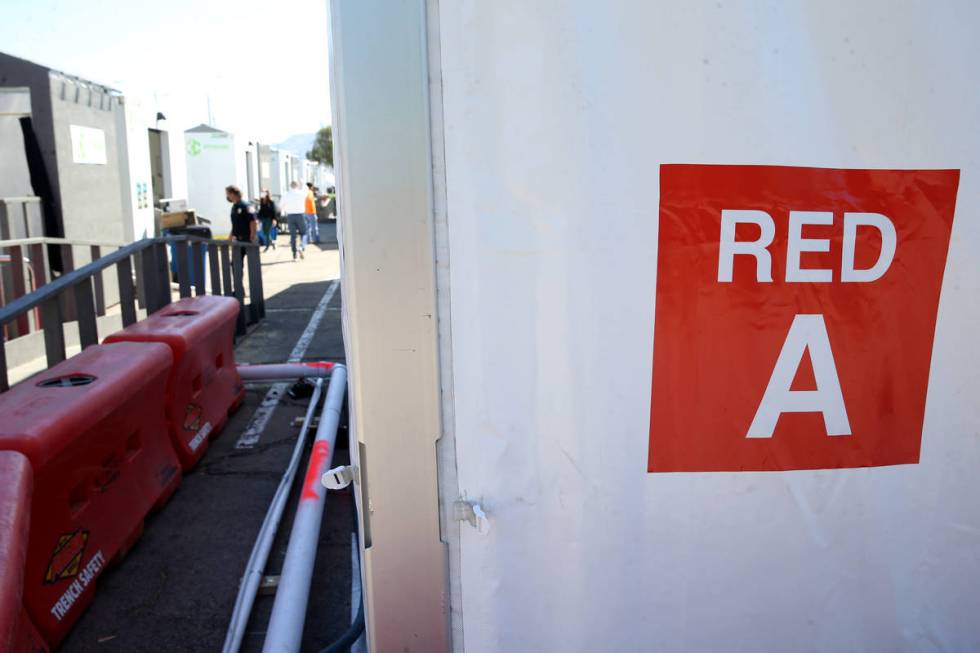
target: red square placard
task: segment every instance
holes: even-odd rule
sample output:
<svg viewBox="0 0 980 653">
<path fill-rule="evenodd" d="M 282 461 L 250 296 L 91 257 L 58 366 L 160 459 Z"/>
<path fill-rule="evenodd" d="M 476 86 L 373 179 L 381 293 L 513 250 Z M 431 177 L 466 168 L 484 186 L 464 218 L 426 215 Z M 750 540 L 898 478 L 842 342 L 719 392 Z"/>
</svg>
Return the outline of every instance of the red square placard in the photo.
<svg viewBox="0 0 980 653">
<path fill-rule="evenodd" d="M 659 244 L 648 470 L 652 472 L 820 469 L 917 463 L 939 297 L 952 223 L 959 176 L 958 170 L 860 170 L 728 165 L 665 165 L 661 167 Z"/>
</svg>

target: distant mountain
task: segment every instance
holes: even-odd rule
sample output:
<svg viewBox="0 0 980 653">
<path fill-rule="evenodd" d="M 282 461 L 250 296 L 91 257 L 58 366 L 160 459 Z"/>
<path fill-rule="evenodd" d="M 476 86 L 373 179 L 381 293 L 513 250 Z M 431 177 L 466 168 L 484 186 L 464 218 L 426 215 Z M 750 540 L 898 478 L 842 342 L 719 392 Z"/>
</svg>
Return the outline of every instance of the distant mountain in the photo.
<svg viewBox="0 0 980 653">
<path fill-rule="evenodd" d="M 309 133 L 307 134 L 299 134 L 288 137 L 285 141 L 275 146 L 279 149 L 287 151 L 299 157 L 305 157 L 307 153 L 311 150 L 316 137 L 316 133 Z"/>
</svg>

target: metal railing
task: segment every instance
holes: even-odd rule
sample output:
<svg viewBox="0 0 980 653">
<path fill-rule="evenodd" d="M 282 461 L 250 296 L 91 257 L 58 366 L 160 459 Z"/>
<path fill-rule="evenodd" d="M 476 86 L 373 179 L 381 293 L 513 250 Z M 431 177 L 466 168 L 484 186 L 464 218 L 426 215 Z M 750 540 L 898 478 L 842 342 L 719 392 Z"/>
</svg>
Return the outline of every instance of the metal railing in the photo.
<svg viewBox="0 0 980 653">
<path fill-rule="evenodd" d="M 118 298 L 123 328 L 137 321 L 137 302 L 149 315 L 172 302 L 170 258 L 167 251 L 172 248 L 177 277 L 177 291 L 180 298 L 207 294 L 209 280 L 211 294 L 236 297 L 241 305 L 236 333 L 243 336 L 247 327 L 265 316 L 259 248 L 256 244 L 224 240 L 207 240 L 184 235 L 141 240 L 100 257 L 75 270 L 65 273 L 33 291 L 12 300 L 0 309 L 0 328 L 19 322 L 26 325 L 27 316 L 34 310 L 43 334 L 45 355 L 48 368 L 66 359 L 65 321 L 76 321 L 81 349 L 99 342 L 98 317 L 106 313 L 103 272 L 114 271 L 118 282 Z M 31 238 L 11 241 L 0 241 L 0 249 L 5 249 L 13 261 L 20 261 L 12 269 L 23 269 L 24 248 L 40 247 L 32 261 L 42 261 L 44 247 L 59 239 Z M 0 393 L 9 389 L 5 341 L 0 347 Z"/>
<path fill-rule="evenodd" d="M 0 197 L 0 239 L 26 238 L 44 233 L 40 198 L 35 196 L 26 197 Z"/>
<path fill-rule="evenodd" d="M 52 251 L 59 256 L 63 273 L 73 271 L 75 262 L 94 261 L 102 257 L 103 253 L 121 248 L 123 244 L 106 242 L 44 237 L 34 237 L 11 240 L 0 240 L 0 306 L 8 305 L 17 299 L 38 289 L 57 277 L 50 264 Z M 21 315 L 13 322 L 3 326 L 2 333 L 8 341 L 39 329 L 39 318 L 35 314 L 32 326 L 27 315 Z M 96 314 L 101 317 L 105 315 L 107 305 L 115 305 L 119 299 L 114 292 L 106 293 L 103 279 L 98 275 L 94 280 L 95 288 Z M 74 320 L 73 304 L 64 305 L 64 320 Z"/>
</svg>

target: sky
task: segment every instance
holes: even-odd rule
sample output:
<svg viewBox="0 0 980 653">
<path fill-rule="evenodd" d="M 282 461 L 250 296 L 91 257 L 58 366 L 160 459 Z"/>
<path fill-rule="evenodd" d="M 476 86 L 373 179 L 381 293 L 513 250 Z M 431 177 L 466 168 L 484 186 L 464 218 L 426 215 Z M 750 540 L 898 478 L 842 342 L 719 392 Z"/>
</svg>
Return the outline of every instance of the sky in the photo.
<svg viewBox="0 0 980 653">
<path fill-rule="evenodd" d="M 208 96 L 215 127 L 264 142 L 277 143 L 291 135 L 312 132 L 330 123 L 326 0 L 0 0 L 0 51 L 144 98 L 150 98 L 174 125 L 184 128 L 208 121 Z"/>
</svg>

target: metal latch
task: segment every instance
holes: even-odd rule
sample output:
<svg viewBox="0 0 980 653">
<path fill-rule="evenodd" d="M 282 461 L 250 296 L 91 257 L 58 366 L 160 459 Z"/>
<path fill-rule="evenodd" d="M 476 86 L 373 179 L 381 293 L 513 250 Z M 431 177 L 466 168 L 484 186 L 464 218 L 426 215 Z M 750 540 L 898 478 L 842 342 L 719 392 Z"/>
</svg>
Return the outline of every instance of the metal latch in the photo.
<svg viewBox="0 0 980 653">
<path fill-rule="evenodd" d="M 465 521 L 482 534 L 486 534 L 490 529 L 490 522 L 488 516 L 479 503 L 465 500 L 460 500 L 454 503 L 456 521 Z"/>
<path fill-rule="evenodd" d="M 336 467 L 324 473 L 320 480 L 323 486 L 331 490 L 339 490 L 348 487 L 351 483 L 356 481 L 356 467 L 351 465 L 345 465 Z"/>
</svg>

